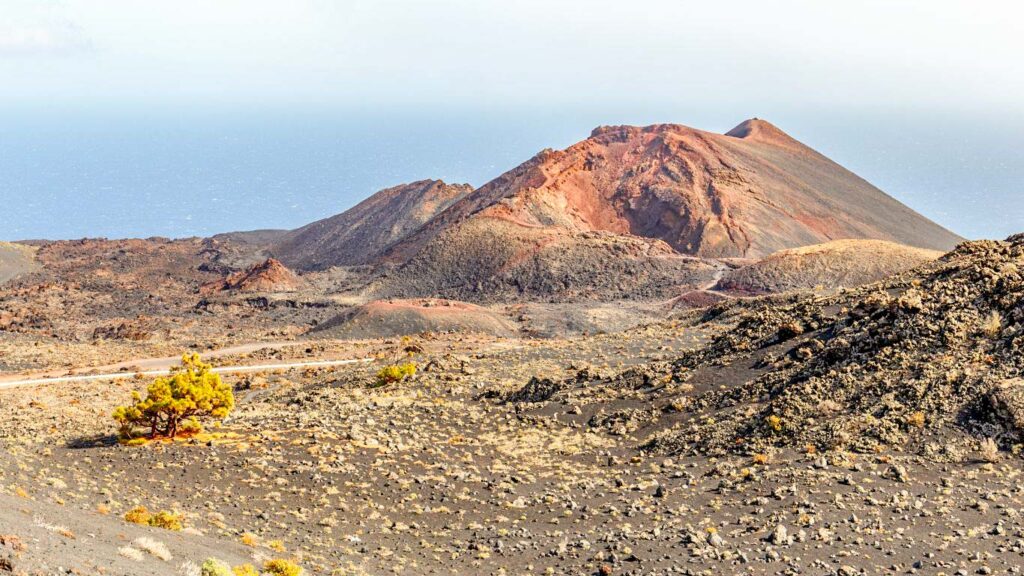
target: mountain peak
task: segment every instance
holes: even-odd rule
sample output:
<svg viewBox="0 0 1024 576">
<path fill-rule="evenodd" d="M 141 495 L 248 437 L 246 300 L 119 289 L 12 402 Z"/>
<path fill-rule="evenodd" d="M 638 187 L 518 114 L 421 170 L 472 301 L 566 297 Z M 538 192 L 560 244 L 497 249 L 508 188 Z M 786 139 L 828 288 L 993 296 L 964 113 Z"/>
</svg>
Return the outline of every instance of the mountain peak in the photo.
<svg viewBox="0 0 1024 576">
<path fill-rule="evenodd" d="M 800 144 L 796 140 L 774 125 L 767 121 L 755 117 L 744 121 L 732 129 L 728 131 L 725 135 L 730 137 L 747 140 L 767 143 L 784 144 Z"/>
</svg>

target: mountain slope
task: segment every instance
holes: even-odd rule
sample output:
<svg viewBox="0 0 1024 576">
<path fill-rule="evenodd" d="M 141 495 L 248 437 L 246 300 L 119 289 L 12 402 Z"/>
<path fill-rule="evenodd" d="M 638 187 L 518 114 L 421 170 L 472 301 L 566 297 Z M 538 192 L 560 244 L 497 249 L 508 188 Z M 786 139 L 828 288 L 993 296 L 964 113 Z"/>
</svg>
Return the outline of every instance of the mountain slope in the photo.
<svg viewBox="0 0 1024 576">
<path fill-rule="evenodd" d="M 884 239 L 922 248 L 948 250 L 962 240 L 763 120 L 746 120 L 724 136 L 677 125 L 600 127 L 587 139 L 563 151 L 545 151 L 469 195 L 388 251 L 387 258 L 398 261 L 409 259 L 435 237 L 471 218 L 510 222 L 522 228 L 559 228 L 567 232 L 604 231 L 662 240 L 681 253 L 709 257 L 762 257 L 778 250 L 846 238 Z"/>
<path fill-rule="evenodd" d="M 676 295 L 679 289 L 698 285 L 707 273 L 671 256 L 758 258 L 785 249 L 843 239 L 883 239 L 917 247 L 947 250 L 962 240 L 766 122 L 750 119 L 723 136 L 677 125 L 601 127 L 587 139 L 561 151 L 544 151 L 458 201 L 386 251 L 377 261 L 401 264 L 401 270 L 382 281 L 382 294 L 410 297 L 431 295 L 483 301 L 500 297 L 551 299 Z"/>
<path fill-rule="evenodd" d="M 0 242 L 0 285 L 21 275 L 32 271 L 39 268 L 35 261 L 35 248 L 26 245 L 4 242 Z"/>
<path fill-rule="evenodd" d="M 532 381 L 506 399 L 535 404 L 527 416 L 552 412 L 544 404 L 583 406 L 583 417 L 574 424 L 594 428 L 636 419 L 639 440 L 650 451 L 666 454 L 710 453 L 773 454 L 786 447 L 810 454 L 829 451 L 875 454 L 907 451 L 942 460 L 967 461 L 985 437 L 991 448 L 981 453 L 991 460 L 996 447 L 1015 449 L 1024 438 L 1024 356 L 1020 353 L 1024 335 L 1024 233 L 1005 240 L 965 242 L 938 259 L 882 281 L 828 295 L 810 294 L 730 300 L 691 318 L 693 331 L 712 327 L 720 332 L 708 342 L 683 352 L 675 360 L 631 367 L 611 377 L 581 373 L 560 381 Z"/>
<path fill-rule="evenodd" d="M 305 270 L 317 270 L 339 265 L 356 265 L 368 263 L 381 252 L 472 191 L 471 186 L 464 184 L 449 185 L 439 180 L 423 180 L 382 190 L 344 213 L 315 222 L 288 233 L 271 245 L 269 252 L 290 267 Z"/>
</svg>

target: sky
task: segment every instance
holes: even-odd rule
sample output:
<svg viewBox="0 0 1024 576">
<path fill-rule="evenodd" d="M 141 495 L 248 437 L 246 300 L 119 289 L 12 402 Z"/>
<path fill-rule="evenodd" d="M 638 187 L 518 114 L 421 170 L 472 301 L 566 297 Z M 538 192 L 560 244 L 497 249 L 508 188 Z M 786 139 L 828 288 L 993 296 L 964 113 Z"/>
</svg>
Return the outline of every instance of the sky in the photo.
<svg viewBox="0 0 1024 576">
<path fill-rule="evenodd" d="M 203 234 L 243 228 L 290 227 L 343 210 L 380 187 L 431 176 L 480 184 L 547 147 L 565 147 L 601 124 L 674 122 L 723 132 L 748 117 L 764 117 L 926 215 L 968 237 L 997 237 L 1024 230 L 1024 194 L 1018 188 L 1024 168 L 1024 5 L 1015 2 L 930 0 L 780 1 L 433 0 L 270 1 L 0 0 L 0 198 L 20 207 L 0 216 L 0 238 Z M 211 203 L 206 211 L 182 204 Z"/>
</svg>

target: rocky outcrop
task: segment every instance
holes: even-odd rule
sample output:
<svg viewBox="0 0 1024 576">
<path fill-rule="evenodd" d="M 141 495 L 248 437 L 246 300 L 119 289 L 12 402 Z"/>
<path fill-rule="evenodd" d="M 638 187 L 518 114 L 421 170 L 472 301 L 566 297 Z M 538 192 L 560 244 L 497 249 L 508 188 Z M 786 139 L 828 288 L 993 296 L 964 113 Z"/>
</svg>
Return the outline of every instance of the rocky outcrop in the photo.
<svg viewBox="0 0 1024 576">
<path fill-rule="evenodd" d="M 200 294 L 211 294 L 221 292 L 291 292 L 299 289 L 305 284 L 297 275 L 276 259 L 270 258 L 245 270 L 230 275 L 226 278 L 203 285 L 200 289 Z"/>
<path fill-rule="evenodd" d="M 733 300 L 709 308 L 697 317 L 695 327 L 714 326 L 720 334 L 707 344 L 669 361 L 642 365 L 612 377 L 562 382 L 551 400 L 559 402 L 586 400 L 611 407 L 627 402 L 651 407 L 657 415 L 644 444 L 649 450 L 667 453 L 726 453 L 764 454 L 780 448 L 874 452 L 896 447 L 939 459 L 960 459 L 977 450 L 978 440 L 1007 449 L 1024 440 L 1024 388 L 1019 377 L 1024 370 L 1024 312 L 1024 236 L 1002 241 L 967 242 L 937 260 L 886 281 L 827 296 L 809 294 Z"/>
</svg>

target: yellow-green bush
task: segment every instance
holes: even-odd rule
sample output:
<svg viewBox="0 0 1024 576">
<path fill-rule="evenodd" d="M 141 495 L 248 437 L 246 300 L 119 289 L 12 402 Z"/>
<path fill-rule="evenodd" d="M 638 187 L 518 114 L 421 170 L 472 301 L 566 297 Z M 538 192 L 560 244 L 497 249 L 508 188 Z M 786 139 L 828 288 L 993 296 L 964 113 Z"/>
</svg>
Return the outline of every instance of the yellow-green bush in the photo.
<svg viewBox="0 0 1024 576">
<path fill-rule="evenodd" d="M 203 563 L 201 567 L 201 576 L 233 576 L 232 569 L 226 563 L 214 558 L 207 558 Z"/>
<path fill-rule="evenodd" d="M 295 563 L 285 559 L 274 559 L 264 562 L 264 571 L 273 576 L 301 576 L 303 573 L 303 569 Z"/>
<path fill-rule="evenodd" d="M 175 531 L 179 531 L 183 529 L 183 520 L 181 515 L 167 511 L 161 511 L 156 513 L 152 513 L 144 506 L 138 506 L 128 511 L 124 516 L 125 521 L 136 524 L 145 525 Z"/>
<path fill-rule="evenodd" d="M 398 382 L 415 375 L 417 369 L 416 364 L 412 362 L 401 364 L 396 364 L 385 366 L 378 371 L 374 384 L 375 388 Z"/>
<path fill-rule="evenodd" d="M 136 426 L 148 428 L 150 439 L 160 435 L 172 438 L 181 432 L 188 431 L 194 433 L 199 425 L 197 418 L 207 417 L 220 420 L 226 417 L 234 407 L 234 395 L 231 387 L 223 382 L 218 374 L 213 373 L 210 365 L 202 362 L 198 354 L 187 354 L 182 357 L 181 365 L 168 377 L 156 379 L 148 388 L 145 399 L 137 392 L 133 392 L 133 404 L 117 407 L 111 416 L 118 422 L 121 438 L 132 439 Z"/>
<path fill-rule="evenodd" d="M 153 515 L 149 520 L 149 525 L 155 527 L 175 531 L 179 531 L 183 529 L 182 515 L 166 511 L 162 511 Z"/>
<path fill-rule="evenodd" d="M 128 522 L 136 524 L 148 525 L 152 516 L 145 506 L 138 506 L 128 511 L 124 516 L 124 519 Z"/>
<path fill-rule="evenodd" d="M 233 576 L 259 576 L 259 574 L 255 567 L 251 564 L 243 564 L 233 568 Z"/>
</svg>

